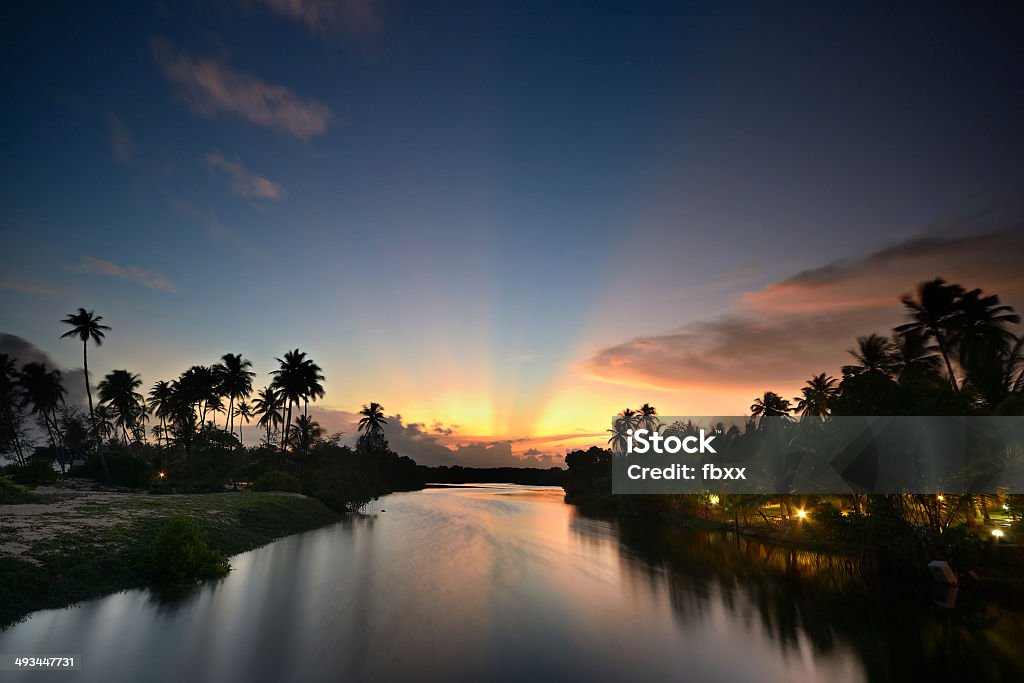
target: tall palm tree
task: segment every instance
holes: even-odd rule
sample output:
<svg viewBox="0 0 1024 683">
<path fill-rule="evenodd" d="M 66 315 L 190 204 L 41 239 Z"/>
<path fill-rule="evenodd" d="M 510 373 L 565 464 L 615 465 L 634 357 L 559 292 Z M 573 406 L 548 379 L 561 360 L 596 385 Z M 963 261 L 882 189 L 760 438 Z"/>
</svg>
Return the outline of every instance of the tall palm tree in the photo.
<svg viewBox="0 0 1024 683">
<path fill-rule="evenodd" d="M 217 377 L 212 367 L 197 365 L 190 368 L 181 375 L 177 382 L 177 392 L 182 400 L 192 405 L 200 424 L 205 424 L 207 411 L 213 400 L 218 398 Z"/>
<path fill-rule="evenodd" d="M 260 416 L 257 425 L 266 429 L 266 440 L 269 445 L 271 441 L 271 430 L 278 427 L 283 421 L 282 409 L 284 400 L 282 396 L 272 385 L 259 391 L 254 402 L 254 412 Z"/>
<path fill-rule="evenodd" d="M 362 434 L 359 439 L 359 445 L 363 447 L 362 450 L 373 450 L 383 445 L 383 425 L 388 424 L 384 416 L 384 410 L 382 405 L 376 402 L 372 402 L 368 405 L 364 405 L 360 411 L 361 418 L 358 423 L 358 429 Z"/>
<path fill-rule="evenodd" d="M 897 375 L 902 378 L 909 372 L 938 373 L 942 364 L 940 357 L 935 355 L 937 347 L 929 345 L 926 336 L 919 331 L 912 330 L 895 336 L 891 341 L 892 363 Z"/>
<path fill-rule="evenodd" d="M 608 440 L 613 452 L 621 454 L 626 452 L 628 445 L 629 431 L 636 427 L 636 412 L 630 408 L 626 408 L 612 420 L 612 428 L 607 430 L 611 435 Z"/>
<path fill-rule="evenodd" d="M 950 383 L 954 392 L 960 391 L 951 360 L 950 337 L 958 324 L 958 318 L 961 312 L 959 302 L 965 290 L 959 285 L 948 284 L 941 277 L 919 284 L 916 298 L 906 294 L 901 299 L 911 318 L 911 322 L 896 327 L 895 331 L 901 335 L 910 332 L 922 334 L 927 339 L 934 338 L 945 363 Z"/>
<path fill-rule="evenodd" d="M 60 322 L 69 325 L 73 328 L 61 336 L 61 338 L 75 337 L 81 340 L 83 344 L 83 371 L 89 408 L 90 424 L 90 433 L 94 430 L 93 425 L 95 418 L 89 375 L 87 350 L 89 341 L 92 340 L 97 346 L 101 345 L 105 335 L 105 331 L 109 331 L 111 327 L 101 324 L 103 317 L 96 315 L 94 311 L 87 311 L 83 308 L 79 308 L 77 313 L 68 315 Z M 110 484 L 110 478 L 105 458 L 97 443 L 97 450 L 105 480 Z"/>
<path fill-rule="evenodd" d="M 161 425 L 161 434 L 166 445 L 168 432 L 167 425 L 167 420 L 172 411 L 172 406 L 175 390 L 175 384 L 164 380 L 157 381 L 149 392 L 150 406 L 155 416 L 160 419 Z"/>
<path fill-rule="evenodd" d="M 220 363 L 213 367 L 218 380 L 218 388 L 222 396 L 229 398 L 225 428 L 229 428 L 228 421 L 230 421 L 230 433 L 234 434 L 233 429 L 235 416 L 234 407 L 236 399 L 247 398 L 252 392 L 252 380 L 256 374 L 251 371 L 252 362 L 244 358 L 239 354 L 228 354 L 223 355 Z"/>
<path fill-rule="evenodd" d="M 788 416 L 792 409 L 790 402 L 774 392 L 768 391 L 761 397 L 756 399 L 750 408 L 753 416 L 773 417 Z"/>
<path fill-rule="evenodd" d="M 100 404 L 95 408 L 96 430 L 97 439 L 101 442 L 111 438 L 114 433 L 114 421 L 116 416 L 113 410 L 107 404 Z"/>
<path fill-rule="evenodd" d="M 293 450 L 304 456 L 308 453 L 314 444 L 319 440 L 322 435 L 323 431 L 319 423 L 307 415 L 297 416 L 295 423 L 295 428 L 290 437 Z M 305 458 L 302 461 L 304 467 Z"/>
<path fill-rule="evenodd" d="M 59 425 L 56 414 L 58 407 L 63 404 L 66 393 L 59 370 L 49 370 L 45 363 L 32 362 L 24 365 L 18 377 L 18 383 L 21 389 L 23 407 L 30 407 L 32 414 L 38 415 L 46 428 L 52 446 L 57 453 L 62 473 L 66 470 L 62 451 L 62 443 Z"/>
<path fill-rule="evenodd" d="M 296 349 L 285 353 L 283 358 L 276 358 L 280 368 L 269 373 L 274 377 L 273 385 L 282 395 L 286 403 L 286 416 L 282 438 L 282 450 L 284 450 L 289 442 L 288 437 L 292 420 L 292 410 L 294 405 L 302 401 L 304 397 L 308 397 L 312 376 L 319 374 L 319 368 L 307 358 L 305 352 Z"/>
<path fill-rule="evenodd" d="M 16 361 L 7 354 L 0 354 L 0 436 L 3 442 L 0 446 L 12 450 L 18 463 L 25 465 L 25 456 L 21 441 L 21 414 L 18 404 L 19 400 L 17 383 L 18 377 Z"/>
<path fill-rule="evenodd" d="M 142 412 L 142 394 L 137 391 L 143 384 L 140 376 L 123 369 L 114 370 L 107 374 L 98 386 L 99 400 L 111 407 L 116 417 L 116 422 L 121 429 L 124 437 L 125 446 L 129 446 L 129 430 L 134 431 Z"/>
<path fill-rule="evenodd" d="M 839 393 L 839 389 L 835 385 L 837 380 L 822 373 L 809 379 L 806 384 L 801 390 L 801 396 L 794 398 L 797 402 L 796 409 L 801 415 L 823 417 L 828 414 L 830 404 Z"/>
<path fill-rule="evenodd" d="M 242 400 L 234 410 L 234 416 L 240 418 L 239 435 L 238 437 L 240 444 L 244 445 L 242 430 L 243 428 L 242 424 L 248 424 L 255 414 L 251 406 L 246 402 Z"/>
<path fill-rule="evenodd" d="M 842 371 L 845 376 L 854 376 L 866 373 L 879 374 L 888 376 L 892 374 L 896 366 L 892 345 L 887 338 L 876 334 L 857 338 L 857 349 L 848 349 L 848 353 L 859 362 L 855 365 L 843 366 Z"/>
</svg>

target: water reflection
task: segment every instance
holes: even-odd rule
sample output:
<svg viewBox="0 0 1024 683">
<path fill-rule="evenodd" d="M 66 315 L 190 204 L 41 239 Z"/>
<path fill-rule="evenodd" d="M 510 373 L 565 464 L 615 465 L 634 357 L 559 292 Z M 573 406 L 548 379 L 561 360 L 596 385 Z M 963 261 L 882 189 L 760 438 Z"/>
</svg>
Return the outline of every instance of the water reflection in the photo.
<svg viewBox="0 0 1024 683">
<path fill-rule="evenodd" d="M 841 558 L 765 545 L 730 534 L 627 526 L 580 514 L 563 503 L 560 489 L 490 486 L 440 489 L 392 495 L 380 501 L 374 514 L 281 541 L 234 558 L 232 575 L 177 600 L 158 599 L 144 591 L 130 591 L 65 610 L 40 612 L 0 635 L 0 652 L 77 653 L 84 658 L 79 680 L 129 681 L 228 680 L 270 681 L 403 680 L 520 680 L 527 677 L 548 680 L 850 681 L 943 678 L 966 671 L 993 680 L 1010 679 L 1020 664 L 1021 617 L 982 603 L 947 611 L 923 600 L 873 596 L 852 574 L 852 565 Z M 9 680 L 45 680 L 52 675 L 35 672 Z"/>
</svg>

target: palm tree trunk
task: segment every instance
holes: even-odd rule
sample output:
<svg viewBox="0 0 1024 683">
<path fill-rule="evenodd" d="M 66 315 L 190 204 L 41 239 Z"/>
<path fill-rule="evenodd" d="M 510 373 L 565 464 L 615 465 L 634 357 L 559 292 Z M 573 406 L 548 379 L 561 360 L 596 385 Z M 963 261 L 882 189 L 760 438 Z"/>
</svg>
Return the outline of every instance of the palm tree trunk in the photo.
<svg viewBox="0 0 1024 683">
<path fill-rule="evenodd" d="M 940 351 L 946 365 L 951 385 L 954 393 L 958 393 L 959 389 L 951 363 L 942 334 L 936 329 L 935 335 Z"/>
<path fill-rule="evenodd" d="M 83 342 L 83 369 L 89 407 L 90 427 L 90 435 L 96 439 L 96 452 L 100 461 L 105 483 L 110 484 L 111 481 L 104 455 L 97 437 L 94 413 L 94 406 L 91 394 L 87 356 L 88 339 Z"/>
</svg>

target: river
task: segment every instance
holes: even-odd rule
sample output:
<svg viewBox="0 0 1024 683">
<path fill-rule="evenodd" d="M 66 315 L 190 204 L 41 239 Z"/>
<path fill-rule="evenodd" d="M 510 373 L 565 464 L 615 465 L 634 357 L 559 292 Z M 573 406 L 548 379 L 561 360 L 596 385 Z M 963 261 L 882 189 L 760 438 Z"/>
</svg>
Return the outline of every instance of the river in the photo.
<svg viewBox="0 0 1024 683">
<path fill-rule="evenodd" d="M 510 486 L 437 488 L 389 495 L 376 502 L 368 514 L 232 557 L 233 572 L 225 579 L 202 586 L 186 598 L 168 601 L 143 590 L 127 591 L 66 609 L 40 611 L 0 635 L 0 654 L 75 654 L 82 668 L 73 672 L 2 672 L 3 681 L 79 680 L 84 681 L 429 681 L 630 680 L 844 682 L 903 680 L 1011 680 L 1021 673 L 1024 617 L 981 601 L 961 603 L 951 610 L 915 596 L 881 597 L 858 582 L 844 559 L 766 545 L 721 532 L 622 528 L 612 521 L 585 516 L 563 501 L 562 489 Z"/>
</svg>

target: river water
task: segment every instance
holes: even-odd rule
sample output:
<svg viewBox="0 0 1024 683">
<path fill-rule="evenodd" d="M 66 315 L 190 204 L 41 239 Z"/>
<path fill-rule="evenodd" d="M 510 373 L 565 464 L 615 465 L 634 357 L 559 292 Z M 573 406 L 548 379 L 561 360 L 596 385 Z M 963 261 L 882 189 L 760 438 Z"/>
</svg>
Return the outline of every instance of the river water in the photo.
<svg viewBox="0 0 1024 683">
<path fill-rule="evenodd" d="M 563 501 L 561 489 L 509 486 L 431 489 L 385 496 L 364 516 L 289 538 L 232 558 L 233 571 L 226 579 L 204 585 L 187 597 L 168 602 L 144 590 L 128 591 L 66 609 L 38 612 L 0 635 L 0 654 L 77 654 L 82 668 L 73 672 L 0 672 L 0 680 L 163 681 L 559 681 L 770 681 L 1023 680 L 1024 616 L 981 601 L 958 600 L 953 610 L 901 592 L 881 596 L 856 580 L 849 562 L 840 558 L 760 544 L 728 533 L 627 527 L 583 515 Z"/>
</svg>

